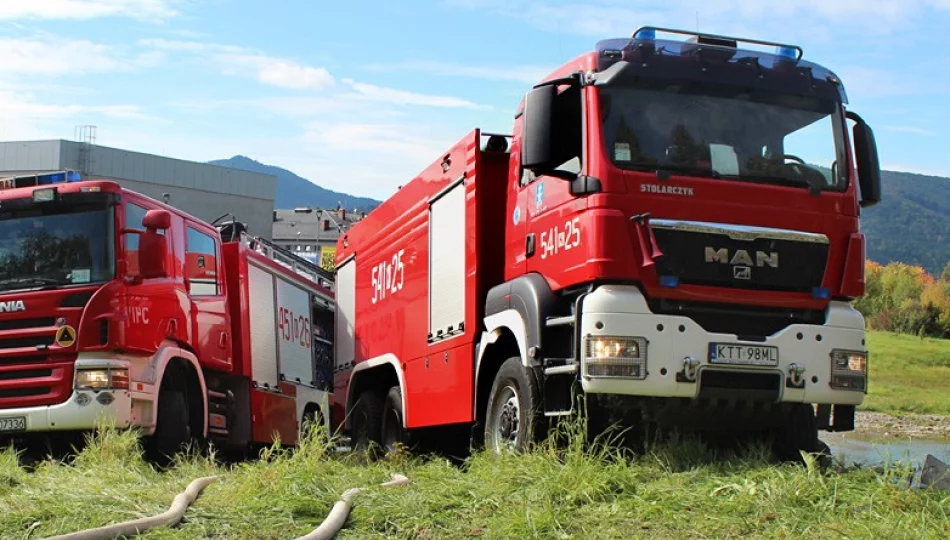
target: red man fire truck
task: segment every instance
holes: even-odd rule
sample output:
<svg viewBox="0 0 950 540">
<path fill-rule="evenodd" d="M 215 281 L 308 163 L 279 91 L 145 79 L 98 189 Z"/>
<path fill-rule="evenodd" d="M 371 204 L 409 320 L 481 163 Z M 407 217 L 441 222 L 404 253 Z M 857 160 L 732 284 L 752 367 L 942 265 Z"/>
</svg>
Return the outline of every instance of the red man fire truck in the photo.
<svg viewBox="0 0 950 540">
<path fill-rule="evenodd" d="M 165 459 L 190 441 L 210 441 L 223 449 L 245 450 L 255 443 L 296 443 L 300 423 L 328 418 L 333 311 L 332 274 L 263 240 L 248 236 L 244 225 L 231 218 L 217 227 L 112 182 L 83 180 L 73 170 L 0 180 L 0 353 L 0 437 L 92 429 L 99 420 L 143 430 L 147 451 L 153 459 Z"/>
<path fill-rule="evenodd" d="M 338 240 L 334 416 L 351 433 L 356 447 L 376 442 L 388 448 L 425 428 L 471 427 L 490 449 L 519 448 L 545 434 L 551 418 L 580 410 L 572 394 L 585 397 L 591 421 L 771 433 L 780 452 L 820 449 L 818 430 L 850 430 L 868 386 L 864 320 L 849 301 L 864 294 L 865 239 L 859 228 L 860 210 L 880 201 L 880 174 L 873 132 L 860 117 L 847 110 L 843 82 L 831 71 L 802 59 L 797 46 L 647 27 L 626 38 L 600 41 L 595 50 L 569 61 L 529 91 L 516 112 L 512 137 L 471 132 Z"/>
</svg>

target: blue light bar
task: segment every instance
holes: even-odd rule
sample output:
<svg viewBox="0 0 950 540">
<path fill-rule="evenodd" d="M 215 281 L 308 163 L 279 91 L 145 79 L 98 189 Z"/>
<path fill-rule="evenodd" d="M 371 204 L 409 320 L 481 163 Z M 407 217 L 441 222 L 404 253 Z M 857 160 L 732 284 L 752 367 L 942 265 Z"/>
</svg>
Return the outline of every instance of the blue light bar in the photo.
<svg viewBox="0 0 950 540">
<path fill-rule="evenodd" d="M 817 299 L 830 299 L 830 291 L 828 288 L 820 287 L 814 287 L 812 293 L 813 297 Z"/>
<path fill-rule="evenodd" d="M 643 40 L 656 40 L 656 33 L 655 29 L 649 28 L 645 28 L 640 30 L 634 35 L 634 39 Z"/>
<path fill-rule="evenodd" d="M 679 278 L 676 276 L 664 275 L 659 278 L 660 286 L 667 288 L 676 288 L 679 283 Z"/>
<path fill-rule="evenodd" d="M 782 46 L 776 47 L 776 52 L 777 56 L 790 60 L 794 61 L 798 59 L 798 53 L 794 48 Z"/>
</svg>

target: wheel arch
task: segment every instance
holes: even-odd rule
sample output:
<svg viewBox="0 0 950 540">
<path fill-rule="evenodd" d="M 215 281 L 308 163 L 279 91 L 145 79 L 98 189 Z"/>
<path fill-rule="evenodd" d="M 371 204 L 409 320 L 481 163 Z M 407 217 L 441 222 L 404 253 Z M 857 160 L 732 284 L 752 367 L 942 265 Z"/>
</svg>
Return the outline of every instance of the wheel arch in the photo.
<svg viewBox="0 0 950 540">
<path fill-rule="evenodd" d="M 168 374 L 180 369 L 184 373 L 189 373 L 183 382 L 186 390 L 186 397 L 189 401 L 189 406 L 193 405 L 196 399 L 200 404 L 200 419 L 196 413 L 192 419 L 200 422 L 201 427 L 200 431 L 202 439 L 207 436 L 208 422 L 207 388 L 203 373 L 197 358 L 193 353 L 175 346 L 168 346 L 160 349 L 153 359 L 154 370 L 158 375 L 155 381 L 155 398 L 154 405 L 151 409 L 150 418 L 148 423 L 150 432 L 153 432 L 157 421 L 158 407 L 158 396 Z"/>
<path fill-rule="evenodd" d="M 403 425 L 405 429 L 408 415 L 405 379 L 405 374 L 395 354 L 387 354 L 376 358 L 358 363 L 351 373 L 346 396 L 346 415 L 344 419 L 344 427 L 351 428 L 349 414 L 358 396 L 364 389 L 371 389 L 378 390 L 383 397 L 393 385 L 398 385 L 401 392 L 403 413 L 402 417 Z"/>
</svg>

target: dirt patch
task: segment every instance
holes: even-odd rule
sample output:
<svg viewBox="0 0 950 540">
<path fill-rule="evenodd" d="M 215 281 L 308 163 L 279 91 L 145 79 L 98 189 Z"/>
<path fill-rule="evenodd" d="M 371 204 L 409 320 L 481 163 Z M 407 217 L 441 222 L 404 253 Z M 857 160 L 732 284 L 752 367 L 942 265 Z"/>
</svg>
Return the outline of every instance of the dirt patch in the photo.
<svg viewBox="0 0 950 540">
<path fill-rule="evenodd" d="M 950 417 L 935 415 L 908 414 L 900 417 L 893 416 L 883 413 L 858 411 L 855 420 L 855 435 L 888 438 L 903 438 L 950 439 Z"/>
</svg>

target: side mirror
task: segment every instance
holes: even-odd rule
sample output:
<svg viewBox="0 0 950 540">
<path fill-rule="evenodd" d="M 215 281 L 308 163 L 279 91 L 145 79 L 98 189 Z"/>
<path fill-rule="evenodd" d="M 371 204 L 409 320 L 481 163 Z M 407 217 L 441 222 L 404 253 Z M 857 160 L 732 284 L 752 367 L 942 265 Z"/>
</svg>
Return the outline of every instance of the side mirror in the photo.
<svg viewBox="0 0 950 540">
<path fill-rule="evenodd" d="M 545 85 L 533 89 L 526 95 L 524 114 L 522 141 L 522 166 L 527 169 L 544 171 L 553 167 L 554 151 L 553 144 L 554 104 L 558 88 L 554 85 Z"/>
<path fill-rule="evenodd" d="M 167 262 L 168 258 L 167 237 L 163 234 L 159 234 L 159 230 L 168 230 L 171 225 L 171 215 L 167 210 L 159 209 L 148 210 L 141 223 L 146 230 L 141 234 L 139 242 L 139 264 L 140 274 L 143 279 L 158 278 L 168 278 Z"/>
<path fill-rule="evenodd" d="M 171 225 L 171 215 L 167 210 L 159 209 L 151 209 L 153 210 L 148 210 L 143 219 L 142 226 L 147 230 L 167 230 Z"/>
<path fill-rule="evenodd" d="M 849 111 L 846 117 L 856 122 L 853 131 L 853 141 L 861 194 L 860 207 L 870 207 L 880 202 L 882 197 L 881 174 L 878 153 L 873 131 L 862 118 L 855 113 Z"/>
</svg>

